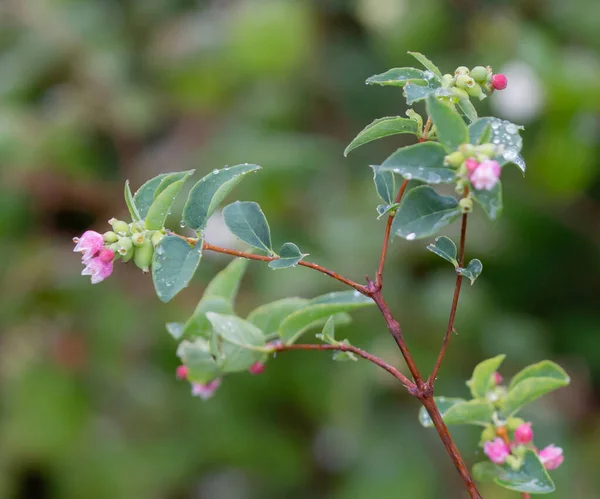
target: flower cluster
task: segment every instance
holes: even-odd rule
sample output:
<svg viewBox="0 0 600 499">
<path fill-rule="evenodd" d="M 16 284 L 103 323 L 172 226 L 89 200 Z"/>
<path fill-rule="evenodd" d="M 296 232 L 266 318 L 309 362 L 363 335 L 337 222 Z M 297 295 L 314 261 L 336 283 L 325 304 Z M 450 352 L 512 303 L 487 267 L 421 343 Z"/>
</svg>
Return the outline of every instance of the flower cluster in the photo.
<svg viewBox="0 0 600 499">
<path fill-rule="evenodd" d="M 491 67 L 477 66 L 470 70 L 464 66 L 460 66 L 456 70 L 454 75 L 448 74 L 443 75 L 442 80 L 442 87 L 451 89 L 453 93 L 459 97 L 467 99 L 471 96 L 476 97 L 482 100 L 492 93 L 495 90 L 502 90 L 506 88 L 508 83 L 505 74 L 494 74 Z"/>
<path fill-rule="evenodd" d="M 562 449 L 552 444 L 539 451 L 533 444 L 533 436 L 532 423 L 524 421 L 520 418 L 512 417 L 495 425 L 488 426 L 482 433 L 482 443 L 484 452 L 493 463 L 500 465 L 506 464 L 515 470 L 519 470 L 523 464 L 523 458 L 527 449 L 531 449 L 536 452 L 541 462 L 548 471 L 558 468 L 562 463 L 564 458 Z M 505 387 L 497 386 L 488 398 L 496 399 L 500 395 L 505 392 Z M 502 377 L 496 373 L 494 379 L 498 386 L 502 381 Z"/>
<path fill-rule="evenodd" d="M 90 275 L 92 284 L 98 283 L 110 276 L 113 270 L 113 261 L 119 258 L 124 262 L 132 260 L 143 272 L 149 272 L 155 248 L 164 236 L 164 232 L 145 230 L 142 222 L 128 223 L 112 218 L 109 222 L 113 230 L 101 234 L 94 231 L 87 231 L 79 238 L 72 239 L 76 244 L 74 251 L 82 253 L 82 262 L 85 266 L 82 275 Z"/>
</svg>

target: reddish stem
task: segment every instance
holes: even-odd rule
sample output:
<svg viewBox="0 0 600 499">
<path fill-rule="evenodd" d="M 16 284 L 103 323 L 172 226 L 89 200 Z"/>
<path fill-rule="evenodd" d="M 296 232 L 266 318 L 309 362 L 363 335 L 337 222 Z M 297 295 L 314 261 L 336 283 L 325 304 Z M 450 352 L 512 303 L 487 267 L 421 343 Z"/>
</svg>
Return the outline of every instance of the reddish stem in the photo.
<svg viewBox="0 0 600 499">
<path fill-rule="evenodd" d="M 283 344 L 274 346 L 273 351 L 277 352 L 297 350 L 338 351 L 347 352 L 351 352 L 379 366 L 391 374 L 396 378 L 411 392 L 415 389 L 415 384 L 411 381 L 398 370 L 391 366 L 381 359 L 357 347 L 340 343 L 339 345 L 319 344 L 295 344 L 287 345 Z"/>
<path fill-rule="evenodd" d="M 377 288 L 381 288 L 383 281 L 383 274 L 384 266 L 388 248 L 392 223 L 396 212 L 392 212 L 388 217 L 384 237 L 378 270 L 377 269 L 375 284 Z M 399 203 L 402 198 L 408 184 L 408 180 L 404 180 L 395 199 L 395 203 Z"/>
<path fill-rule="evenodd" d="M 428 383 L 433 387 L 447 349 L 451 335 L 454 329 L 454 325 L 457 309 L 463 277 L 462 275 L 457 273 L 454 293 L 447 329 L 443 341 L 442 346 L 433 369 L 428 379 Z M 464 258 L 467 223 L 467 213 L 463 213 L 462 218 L 458 262 L 460 267 L 464 267 Z"/>
</svg>

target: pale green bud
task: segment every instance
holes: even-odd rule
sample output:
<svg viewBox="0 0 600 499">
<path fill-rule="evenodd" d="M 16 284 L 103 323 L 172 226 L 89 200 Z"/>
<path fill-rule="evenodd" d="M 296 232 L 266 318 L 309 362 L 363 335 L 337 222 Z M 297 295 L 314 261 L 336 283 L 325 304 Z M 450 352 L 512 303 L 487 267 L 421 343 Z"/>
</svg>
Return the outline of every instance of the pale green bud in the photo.
<svg viewBox="0 0 600 499">
<path fill-rule="evenodd" d="M 134 251 L 133 250 L 133 243 L 129 237 L 121 237 L 117 243 L 117 252 L 122 258 L 123 262 L 129 262 L 133 256 Z"/>
<path fill-rule="evenodd" d="M 151 242 L 146 239 L 143 245 L 135 248 L 134 255 L 134 262 L 138 268 L 139 268 L 145 273 L 149 272 L 154 252 L 154 249 Z"/>
<path fill-rule="evenodd" d="M 488 425 L 483 431 L 481 435 L 481 442 L 492 441 L 496 436 L 496 430 L 494 426 L 490 425 Z"/>
<path fill-rule="evenodd" d="M 145 243 L 146 239 L 145 234 L 141 232 L 136 232 L 138 233 L 133 234 L 131 238 L 132 242 L 135 247 L 140 247 Z"/>
<path fill-rule="evenodd" d="M 455 71 L 455 75 L 469 75 L 470 72 L 468 67 L 463 66 L 459 66 Z"/>
<path fill-rule="evenodd" d="M 497 147 L 493 144 L 491 143 L 487 143 L 489 144 L 483 144 L 476 147 L 476 154 L 479 155 L 485 156 L 488 158 L 492 158 L 496 155 L 497 151 L 496 152 Z"/>
<path fill-rule="evenodd" d="M 475 155 L 476 153 L 476 147 L 472 144 L 468 143 L 464 143 L 459 146 L 459 151 L 466 157 L 470 157 Z"/>
<path fill-rule="evenodd" d="M 130 234 L 130 231 L 129 226 L 126 222 L 118 220 L 114 218 L 113 218 L 108 221 L 113 228 L 113 229 L 118 235 L 125 236 Z"/>
<path fill-rule="evenodd" d="M 468 198 L 464 198 L 459 201 L 459 208 L 460 206 L 462 214 L 471 212 L 473 208 L 473 203 L 472 199 Z"/>
<path fill-rule="evenodd" d="M 456 81 L 456 86 L 463 89 L 468 89 L 474 87 L 476 84 L 474 79 L 473 78 L 466 74 L 462 74 L 457 76 Z"/>
<path fill-rule="evenodd" d="M 144 226 L 143 222 L 131 222 L 133 223 L 129 224 L 131 234 L 142 232 L 144 231 Z"/>
<path fill-rule="evenodd" d="M 155 247 L 156 247 L 164 237 L 164 233 L 163 235 L 160 231 L 158 231 L 151 235 L 151 242 L 154 248 Z"/>
<path fill-rule="evenodd" d="M 467 93 L 472 96 L 477 98 L 480 100 L 486 99 L 486 95 L 479 84 L 475 83 L 473 86 L 469 87 L 466 88 Z"/>
<path fill-rule="evenodd" d="M 103 240 L 107 243 L 114 243 L 118 241 L 118 237 L 116 233 L 112 231 L 108 231 L 103 234 Z"/>
<path fill-rule="evenodd" d="M 506 464 L 507 464 L 515 471 L 517 471 L 521 469 L 523 463 L 523 459 L 517 457 L 512 455 L 510 455 L 506 457 Z"/>
<path fill-rule="evenodd" d="M 454 85 L 455 81 L 455 79 L 453 75 L 449 74 L 444 74 L 442 77 L 441 81 L 442 87 L 448 87 Z"/>
<path fill-rule="evenodd" d="M 475 66 L 470 72 L 470 76 L 476 80 L 478 82 L 485 82 L 488 77 L 488 72 L 485 67 L 481 66 Z"/>
<path fill-rule="evenodd" d="M 444 164 L 447 165 L 457 168 L 464 162 L 465 158 L 463 154 L 459 151 L 455 151 L 444 158 Z"/>
</svg>

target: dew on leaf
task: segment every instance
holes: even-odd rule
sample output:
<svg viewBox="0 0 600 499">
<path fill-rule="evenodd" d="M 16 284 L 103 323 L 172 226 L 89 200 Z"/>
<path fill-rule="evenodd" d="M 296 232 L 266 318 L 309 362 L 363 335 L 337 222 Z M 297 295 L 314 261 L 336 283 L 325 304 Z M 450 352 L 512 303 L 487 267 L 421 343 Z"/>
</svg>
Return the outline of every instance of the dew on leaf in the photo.
<svg viewBox="0 0 600 499">
<path fill-rule="evenodd" d="M 406 239 L 410 241 L 411 241 L 415 239 L 416 238 L 416 234 L 415 233 L 411 233 L 406 236 Z"/>
</svg>

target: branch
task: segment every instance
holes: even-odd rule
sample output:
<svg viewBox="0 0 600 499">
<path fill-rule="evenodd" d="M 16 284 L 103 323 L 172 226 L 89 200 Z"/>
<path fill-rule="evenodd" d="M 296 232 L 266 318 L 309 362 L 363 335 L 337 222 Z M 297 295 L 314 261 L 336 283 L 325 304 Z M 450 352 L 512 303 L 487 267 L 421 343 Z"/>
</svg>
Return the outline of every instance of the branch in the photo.
<svg viewBox="0 0 600 499">
<path fill-rule="evenodd" d="M 372 354 L 354 346 L 341 343 L 337 345 L 321 344 L 294 344 L 288 345 L 282 344 L 274 346 L 270 351 L 278 352 L 296 350 L 316 350 L 323 351 L 327 350 L 334 351 L 350 352 L 367 360 L 379 366 L 391 374 L 396 378 L 412 393 L 415 388 L 415 384 L 411 381 L 398 370 Z"/>
<path fill-rule="evenodd" d="M 433 388 L 442 362 L 453 330 L 463 276 L 457 273 L 454 294 L 446 333 L 437 359 L 431 374 L 428 379 L 428 383 Z M 460 267 L 464 267 L 464 256 L 468 213 L 463 213 L 462 219 L 458 262 Z"/>
<path fill-rule="evenodd" d="M 389 243 L 391 228 L 394 216 L 395 216 L 395 211 L 388 216 L 381 253 L 379 265 L 376 275 L 375 285 L 377 289 L 381 289 L 383 281 L 383 273 L 385 261 Z M 404 180 L 395 199 L 395 203 L 399 203 L 402 198 L 408 184 L 408 180 Z"/>
</svg>

